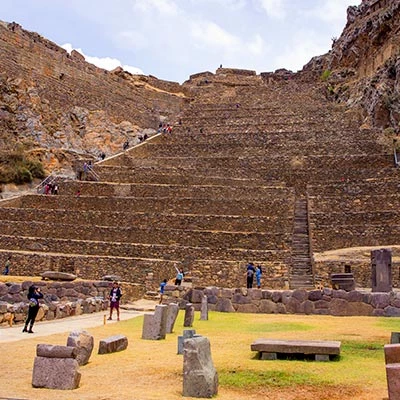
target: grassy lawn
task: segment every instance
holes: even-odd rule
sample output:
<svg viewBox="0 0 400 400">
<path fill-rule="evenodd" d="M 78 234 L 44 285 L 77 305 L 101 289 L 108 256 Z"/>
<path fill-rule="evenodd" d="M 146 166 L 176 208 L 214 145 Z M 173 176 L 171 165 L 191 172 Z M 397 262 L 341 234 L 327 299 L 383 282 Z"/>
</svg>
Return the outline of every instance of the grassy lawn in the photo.
<svg viewBox="0 0 400 400">
<path fill-rule="evenodd" d="M 210 313 L 210 321 L 200 321 L 197 313 L 194 325 L 196 332 L 210 338 L 213 360 L 219 374 L 220 385 L 218 399 L 269 399 L 280 400 L 303 399 L 323 399 L 362 400 L 387 398 L 383 345 L 390 341 L 390 331 L 400 331 L 400 320 L 396 318 L 348 317 Z M 69 399 L 95 400 L 102 399 L 182 399 L 182 356 L 176 355 L 177 345 L 177 335 L 183 332 L 183 315 L 181 311 L 175 326 L 175 332 L 162 341 L 145 341 L 141 339 L 142 317 L 88 330 L 94 335 L 96 346 L 89 364 L 81 368 L 82 378 L 80 387 L 74 391 L 52 391 L 31 388 L 31 371 L 37 343 L 65 344 L 68 333 L 16 342 L 1 344 L 0 349 L 5 379 L 0 379 L 0 397 L 9 397 L 39 400 L 53 398 L 58 400 Z M 337 361 L 321 362 L 301 360 L 286 360 L 264 361 L 256 359 L 256 353 L 250 351 L 250 343 L 260 337 L 276 339 L 338 340 L 342 342 L 341 356 Z M 100 339 L 115 334 L 126 334 L 129 341 L 128 349 L 124 352 L 107 355 L 97 355 L 97 344 Z"/>
</svg>

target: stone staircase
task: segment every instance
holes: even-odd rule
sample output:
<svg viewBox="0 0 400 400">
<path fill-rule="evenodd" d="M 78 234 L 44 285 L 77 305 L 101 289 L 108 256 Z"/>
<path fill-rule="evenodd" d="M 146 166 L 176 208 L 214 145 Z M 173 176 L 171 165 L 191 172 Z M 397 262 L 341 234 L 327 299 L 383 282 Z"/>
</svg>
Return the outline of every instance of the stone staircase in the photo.
<svg viewBox="0 0 400 400">
<path fill-rule="evenodd" d="M 32 195 L 3 202 L 0 208 L 0 263 L 10 254 L 13 258 L 14 272 L 20 274 L 33 273 L 38 274 L 45 269 L 73 270 L 85 278 L 96 279 L 107 274 L 118 274 L 128 281 L 144 284 L 149 273 L 153 273 L 154 291 L 162 280 L 175 277 L 175 267 L 183 267 L 190 270 L 194 286 L 212 286 L 235 287 L 244 286 L 245 265 L 250 261 L 263 266 L 263 288 L 284 288 L 288 280 L 292 288 L 312 288 L 314 280 L 309 248 L 320 251 L 329 250 L 328 241 L 344 247 L 367 242 L 375 231 L 380 241 L 388 243 L 400 241 L 399 230 L 394 225 L 386 229 L 363 229 L 369 236 L 356 236 L 357 226 L 346 236 L 351 211 L 365 210 L 365 218 L 352 213 L 360 225 L 368 217 L 378 224 L 386 220 L 388 213 L 396 220 L 396 210 L 400 208 L 400 198 L 395 191 L 399 173 L 392 167 L 392 160 L 378 142 L 376 132 L 359 129 L 358 115 L 326 101 L 321 88 L 300 79 L 268 85 L 258 78 L 246 79 L 244 85 L 238 77 L 235 84 L 222 77 L 211 85 L 197 88 L 190 104 L 182 115 L 182 124 L 175 126 L 172 134 L 158 135 L 118 156 L 94 165 L 102 181 L 96 182 L 63 181 L 57 196 Z M 342 187 L 358 187 L 367 188 L 358 197 L 341 191 Z M 389 191 L 371 183 L 373 179 L 384 182 L 393 181 Z M 340 227 L 326 228 L 336 220 L 344 222 L 341 234 L 336 234 Z M 381 214 L 375 204 L 380 204 L 387 214 Z M 307 225 L 307 206 L 311 224 Z"/>
<path fill-rule="evenodd" d="M 292 248 L 292 266 L 290 272 L 290 277 L 289 281 L 291 289 L 310 289 L 314 288 L 314 279 L 313 275 L 310 251 L 310 243 L 308 223 L 307 199 L 303 197 L 298 197 L 295 202 L 293 235 Z"/>
</svg>

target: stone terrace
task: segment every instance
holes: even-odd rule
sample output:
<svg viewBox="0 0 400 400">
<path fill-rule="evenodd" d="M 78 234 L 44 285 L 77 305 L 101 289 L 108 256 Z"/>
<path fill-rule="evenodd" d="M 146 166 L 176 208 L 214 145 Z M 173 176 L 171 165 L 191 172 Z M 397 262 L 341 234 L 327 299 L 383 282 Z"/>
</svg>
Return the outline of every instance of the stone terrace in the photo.
<svg viewBox="0 0 400 400">
<path fill-rule="evenodd" d="M 154 272 L 154 288 L 161 279 L 174 277 L 176 265 L 190 271 L 196 285 L 240 286 L 244 284 L 245 264 L 250 261 L 264 265 L 263 285 L 271 288 L 300 287 L 313 287 L 314 274 L 311 251 L 322 251 L 326 242 L 333 247 L 362 245 L 365 241 L 357 240 L 355 235 L 348 238 L 346 228 L 339 234 L 324 226 L 332 224 L 335 212 L 343 222 L 343 212 L 355 209 L 354 199 L 332 189 L 344 181 L 349 185 L 368 185 L 371 179 L 396 180 L 397 175 L 390 157 L 377 142 L 376 133 L 370 130 L 360 130 L 357 115 L 327 101 L 321 88 L 309 83 L 300 75 L 288 81 L 268 82 L 252 74 L 241 76 L 222 69 L 217 75 L 210 74 L 205 84 L 201 75 L 184 84 L 194 93 L 192 102 L 171 134 L 159 135 L 119 156 L 94 165 L 101 182 L 66 182 L 61 185 L 59 196 L 32 195 L 5 202 L 0 210 L 0 260 L 12 253 L 14 273 L 24 274 L 28 271 L 38 273 L 45 269 L 72 270 L 87 278 L 96 279 L 107 273 L 116 273 L 133 282 L 144 283 L 148 272 Z M 400 201 L 385 194 L 360 198 L 379 224 L 379 212 L 371 205 L 387 202 L 386 212 L 394 212 Z M 376 243 L 398 239 L 396 227 L 383 230 Z M 336 196 L 333 203 L 328 202 L 330 197 Z M 74 196 L 79 189 L 82 195 Z"/>
</svg>

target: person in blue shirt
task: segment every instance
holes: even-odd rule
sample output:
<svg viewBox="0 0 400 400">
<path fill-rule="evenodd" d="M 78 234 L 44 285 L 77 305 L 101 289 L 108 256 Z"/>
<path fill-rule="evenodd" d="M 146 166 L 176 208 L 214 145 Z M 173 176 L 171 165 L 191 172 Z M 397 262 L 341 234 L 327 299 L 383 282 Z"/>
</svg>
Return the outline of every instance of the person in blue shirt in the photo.
<svg viewBox="0 0 400 400">
<path fill-rule="evenodd" d="M 177 273 L 175 281 L 175 285 L 180 286 L 184 277 L 184 273 L 182 269 L 177 269 Z"/>
<path fill-rule="evenodd" d="M 165 288 L 167 284 L 167 279 L 165 279 L 161 282 L 160 287 L 160 299 L 159 304 L 162 304 L 164 292 L 165 292 Z"/>
<path fill-rule="evenodd" d="M 259 265 L 257 265 L 255 269 L 255 271 L 257 287 L 259 290 L 261 287 L 261 281 L 262 271 L 262 267 Z"/>
</svg>

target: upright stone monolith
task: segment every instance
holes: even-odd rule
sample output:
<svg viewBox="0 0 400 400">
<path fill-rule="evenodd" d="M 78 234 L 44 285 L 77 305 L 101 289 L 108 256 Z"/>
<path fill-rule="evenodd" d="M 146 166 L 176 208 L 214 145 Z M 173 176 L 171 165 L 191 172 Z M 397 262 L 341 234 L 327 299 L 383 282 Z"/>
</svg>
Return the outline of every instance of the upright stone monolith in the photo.
<svg viewBox="0 0 400 400">
<path fill-rule="evenodd" d="M 192 303 L 187 303 L 185 308 L 184 325 L 182 326 L 187 327 L 191 327 L 193 326 L 194 316 L 194 311 L 195 313 L 194 307 Z"/>
<path fill-rule="evenodd" d="M 174 303 L 170 303 L 167 307 L 168 307 L 167 312 L 166 331 L 166 333 L 172 333 L 173 331 L 174 325 L 179 312 L 179 308 L 178 304 Z"/>
<path fill-rule="evenodd" d="M 206 295 L 203 295 L 201 303 L 201 309 L 200 320 L 208 320 L 208 300 Z"/>
<path fill-rule="evenodd" d="M 392 251 L 389 249 L 379 249 L 371 251 L 372 282 L 372 292 L 392 292 Z"/>
<path fill-rule="evenodd" d="M 183 380 L 183 396 L 187 397 L 204 398 L 210 398 L 218 393 L 218 374 L 214 367 L 211 356 L 210 343 L 207 337 L 196 337 L 184 340 Z"/>
<path fill-rule="evenodd" d="M 152 340 L 156 340 L 165 339 L 166 333 L 167 311 L 168 307 L 165 305 L 157 305 L 154 314 L 145 314 L 144 317 L 142 333 L 142 339 Z"/>
</svg>

